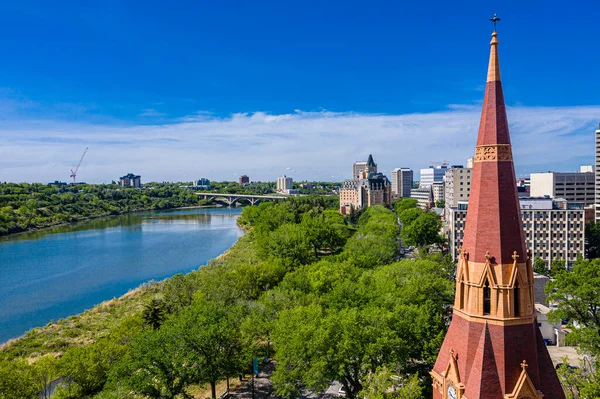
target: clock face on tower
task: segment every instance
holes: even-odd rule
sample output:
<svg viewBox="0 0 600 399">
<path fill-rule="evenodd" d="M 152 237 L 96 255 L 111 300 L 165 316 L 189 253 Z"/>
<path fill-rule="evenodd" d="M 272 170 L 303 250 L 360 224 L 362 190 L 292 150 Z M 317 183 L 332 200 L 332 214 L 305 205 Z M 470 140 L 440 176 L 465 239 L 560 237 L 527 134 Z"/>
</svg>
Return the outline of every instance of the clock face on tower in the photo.
<svg viewBox="0 0 600 399">
<path fill-rule="evenodd" d="M 453 386 L 449 386 L 448 389 L 448 399 L 457 399 L 456 392 Z"/>
</svg>

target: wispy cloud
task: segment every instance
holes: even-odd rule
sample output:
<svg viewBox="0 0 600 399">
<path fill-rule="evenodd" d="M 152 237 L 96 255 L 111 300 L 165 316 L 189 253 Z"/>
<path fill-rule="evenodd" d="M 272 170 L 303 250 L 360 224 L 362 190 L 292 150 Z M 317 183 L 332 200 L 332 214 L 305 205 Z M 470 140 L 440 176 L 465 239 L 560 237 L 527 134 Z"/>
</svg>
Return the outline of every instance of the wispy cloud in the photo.
<svg viewBox="0 0 600 399">
<path fill-rule="evenodd" d="M 416 170 L 434 161 L 447 160 L 453 163 L 463 163 L 473 154 L 479 121 L 480 106 L 454 105 L 442 112 L 395 115 L 296 111 L 288 114 L 242 113 L 220 118 L 201 112 L 179 120 L 159 125 L 117 126 L 46 120 L 8 121 L 0 126 L 0 181 L 43 181 L 64 180 L 86 146 L 91 147 L 78 175 L 83 180 L 94 182 L 110 181 L 125 173 L 131 172 L 141 174 L 144 181 L 189 180 L 203 176 L 216 180 L 229 179 L 235 174 L 247 174 L 254 180 L 272 180 L 285 173 L 297 179 L 339 180 L 350 177 L 351 163 L 372 153 L 383 171 L 406 165 Z M 600 113 L 600 106 L 572 107 L 518 107 L 508 109 L 517 174 L 549 170 L 573 170 L 580 164 L 594 163 L 594 132 Z"/>
<path fill-rule="evenodd" d="M 163 117 L 167 116 L 167 114 L 160 112 L 153 108 L 149 108 L 142 110 L 143 111 L 138 114 L 138 116 L 145 117 L 149 117 L 154 118 L 159 117 Z"/>
</svg>

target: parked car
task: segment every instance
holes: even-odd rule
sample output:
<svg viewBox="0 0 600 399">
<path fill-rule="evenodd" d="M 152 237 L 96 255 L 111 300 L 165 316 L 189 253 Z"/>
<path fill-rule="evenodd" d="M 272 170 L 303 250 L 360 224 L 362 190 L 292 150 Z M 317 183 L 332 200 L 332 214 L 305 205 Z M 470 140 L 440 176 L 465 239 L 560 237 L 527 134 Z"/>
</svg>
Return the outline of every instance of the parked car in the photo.
<svg viewBox="0 0 600 399">
<path fill-rule="evenodd" d="M 338 396 L 346 396 L 346 393 L 343 386 L 342 385 L 338 391 Z"/>
</svg>

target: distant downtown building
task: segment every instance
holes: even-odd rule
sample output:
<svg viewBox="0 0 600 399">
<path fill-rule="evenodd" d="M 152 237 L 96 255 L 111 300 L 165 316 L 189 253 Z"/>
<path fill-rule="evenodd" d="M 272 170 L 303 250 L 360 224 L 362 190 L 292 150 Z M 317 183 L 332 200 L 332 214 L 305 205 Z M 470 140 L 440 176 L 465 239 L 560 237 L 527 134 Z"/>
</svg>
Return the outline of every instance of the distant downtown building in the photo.
<svg viewBox="0 0 600 399">
<path fill-rule="evenodd" d="M 391 191 L 394 198 L 410 197 L 411 192 L 413 184 L 413 171 L 409 168 L 397 168 L 392 171 L 391 182 Z"/>
<path fill-rule="evenodd" d="M 567 265 L 571 265 L 576 261 L 578 256 L 585 256 L 585 212 L 583 203 L 571 203 L 562 199 L 553 199 L 549 197 L 528 197 L 520 199 L 521 215 L 527 247 L 531 252 L 532 258 L 540 257 L 548 267 L 554 259 L 564 260 Z M 447 219 L 449 246 L 454 260 L 458 259 L 458 251 L 462 244 L 468 206 L 467 202 L 459 201 L 458 206 L 447 209 Z"/>
<path fill-rule="evenodd" d="M 433 190 L 432 186 L 426 186 L 424 187 L 420 187 L 416 189 L 411 189 L 411 198 L 417 200 L 418 206 L 423 209 L 429 209 L 434 206 L 433 201 Z"/>
<path fill-rule="evenodd" d="M 436 182 L 431 186 L 432 190 L 432 197 L 434 205 L 441 201 L 445 200 L 445 185 L 443 181 L 441 182 Z"/>
<path fill-rule="evenodd" d="M 391 205 L 391 185 L 389 179 L 382 174 L 377 172 L 377 166 L 370 154 L 367 162 L 357 162 L 353 164 L 353 178 L 345 180 L 340 189 L 340 213 L 344 214 L 348 214 L 355 210 L 362 209 L 379 204 L 388 207 Z M 354 176 L 354 172 L 359 172 L 356 178 Z"/>
<path fill-rule="evenodd" d="M 435 183 L 441 183 L 444 181 L 444 177 L 447 170 L 447 164 L 443 164 L 435 167 L 432 166 L 428 168 L 422 169 L 420 171 L 420 187 L 432 186 Z"/>
<path fill-rule="evenodd" d="M 248 176 L 246 175 L 241 175 L 238 180 L 239 184 L 243 186 L 243 185 L 248 184 L 249 184 L 250 180 Z"/>
<path fill-rule="evenodd" d="M 135 175 L 131 173 L 127 174 L 127 175 L 120 177 L 119 185 L 122 187 L 141 188 L 141 176 L 139 175 Z"/>
<path fill-rule="evenodd" d="M 197 180 L 196 180 L 193 182 L 195 187 L 203 188 L 205 189 L 209 189 L 210 187 L 210 180 L 206 178 L 201 178 Z"/>
<path fill-rule="evenodd" d="M 455 165 L 446 171 L 444 181 L 445 189 L 444 191 L 445 207 L 457 207 L 459 201 L 468 201 L 470 192 L 471 178 L 472 168 L 465 168 L 461 165 Z"/>
<path fill-rule="evenodd" d="M 548 196 L 554 198 L 562 198 L 570 202 L 584 203 L 586 205 L 591 205 L 595 203 L 595 177 L 593 173 L 567 172 L 548 172 L 544 173 L 532 173 L 530 177 L 530 196 L 535 197 Z"/>
<path fill-rule="evenodd" d="M 284 175 L 285 176 L 277 178 L 276 187 L 276 191 L 279 193 L 289 193 L 289 191 L 293 189 L 293 179 Z"/>
</svg>

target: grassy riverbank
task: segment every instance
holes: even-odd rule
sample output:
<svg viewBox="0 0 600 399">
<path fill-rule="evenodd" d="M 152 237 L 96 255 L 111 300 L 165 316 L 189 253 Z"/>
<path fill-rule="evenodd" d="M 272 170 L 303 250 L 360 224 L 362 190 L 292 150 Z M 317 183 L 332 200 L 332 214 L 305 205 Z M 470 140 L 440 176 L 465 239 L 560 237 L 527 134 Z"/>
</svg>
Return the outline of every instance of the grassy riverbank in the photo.
<svg viewBox="0 0 600 399">
<path fill-rule="evenodd" d="M 31 330 L 21 337 L 11 340 L 4 344 L 0 345 L 0 360 L 6 360 L 25 359 L 30 362 L 35 362 L 38 358 L 48 355 L 59 357 L 70 348 L 90 344 L 101 338 L 117 334 L 133 334 L 143 329 L 142 314 L 145 306 L 153 299 L 165 300 L 165 295 L 172 295 L 181 281 L 191 282 L 195 279 L 198 271 L 193 271 L 184 276 L 180 274 L 159 282 L 151 281 L 143 284 L 120 297 L 108 300 L 80 314 L 68 317 Z M 228 258 L 235 259 L 248 252 L 249 241 L 243 235 L 232 247 L 213 260 L 209 261 L 209 265 L 225 262 Z"/>
</svg>

